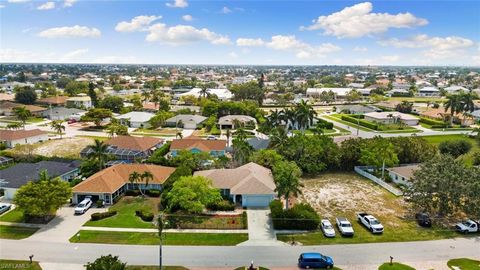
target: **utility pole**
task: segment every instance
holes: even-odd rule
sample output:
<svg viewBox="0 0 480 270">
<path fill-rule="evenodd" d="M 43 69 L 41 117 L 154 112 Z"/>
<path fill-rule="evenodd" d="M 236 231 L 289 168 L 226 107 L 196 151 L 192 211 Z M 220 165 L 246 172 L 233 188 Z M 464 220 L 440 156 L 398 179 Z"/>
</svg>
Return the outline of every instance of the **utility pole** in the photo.
<svg viewBox="0 0 480 270">
<path fill-rule="evenodd" d="M 167 226 L 168 222 L 164 222 L 163 217 L 163 213 L 160 213 L 158 219 L 158 223 L 159 241 L 159 266 L 160 270 L 162 270 L 162 253 L 163 235 L 163 231 L 166 224 Z"/>
</svg>

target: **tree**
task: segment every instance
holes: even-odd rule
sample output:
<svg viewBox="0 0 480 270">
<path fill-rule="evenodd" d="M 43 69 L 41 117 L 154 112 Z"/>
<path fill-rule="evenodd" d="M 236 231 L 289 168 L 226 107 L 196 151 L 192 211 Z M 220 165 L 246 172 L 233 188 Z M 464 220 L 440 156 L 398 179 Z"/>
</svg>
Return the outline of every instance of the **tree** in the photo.
<svg viewBox="0 0 480 270">
<path fill-rule="evenodd" d="M 369 140 L 361 151 L 361 156 L 359 161 L 365 165 L 375 166 L 377 171 L 380 167 L 382 170 L 382 180 L 384 177 L 385 166 L 393 166 L 398 164 L 398 157 L 395 151 L 394 145 L 386 139 L 381 137 L 376 137 L 372 140 Z"/>
<path fill-rule="evenodd" d="M 88 177 L 94 174 L 102 169 L 99 165 L 97 161 L 94 159 L 84 159 L 80 165 L 80 171 L 82 176 L 84 177 Z"/>
<path fill-rule="evenodd" d="M 51 122 L 50 125 L 53 130 L 55 130 L 56 133 L 60 135 L 60 138 L 62 138 L 63 130 L 64 132 L 66 128 L 63 124 L 63 121 L 61 120 L 55 120 Z"/>
<path fill-rule="evenodd" d="M 92 151 L 92 152 L 89 153 L 87 157 L 96 161 L 98 165 L 99 168 L 102 169 L 105 167 L 105 163 L 106 163 L 109 157 L 107 150 L 108 149 L 108 145 L 104 143 L 104 142 L 97 139 L 95 139 L 94 144 L 89 146 Z"/>
<path fill-rule="evenodd" d="M 89 262 L 85 265 L 86 269 L 87 270 L 125 270 L 127 264 L 120 261 L 117 256 L 107 255 L 109 256 L 100 256 L 102 257 L 96 259 L 93 263 Z"/>
<path fill-rule="evenodd" d="M 250 156 L 253 152 L 253 147 L 248 144 L 245 130 L 242 128 L 238 128 L 235 133 L 236 137 L 234 138 L 232 142 L 233 152 L 233 161 L 239 166 L 244 164 L 249 160 Z"/>
<path fill-rule="evenodd" d="M 440 152 L 443 154 L 447 154 L 452 156 L 455 158 L 467 153 L 473 148 L 472 144 L 468 141 L 464 139 L 457 139 L 453 140 L 449 140 L 441 142 L 438 147 Z"/>
<path fill-rule="evenodd" d="M 98 104 L 98 100 L 97 95 L 95 91 L 95 86 L 93 82 L 90 82 L 88 85 L 88 96 L 91 98 L 93 106 L 96 107 Z"/>
<path fill-rule="evenodd" d="M 206 84 L 202 84 L 200 87 L 199 98 L 204 97 L 202 98 L 207 98 L 209 95 L 208 88 Z"/>
<path fill-rule="evenodd" d="M 47 172 L 42 172 L 40 175 L 40 180 L 29 182 L 19 188 L 15 195 L 14 200 L 15 205 L 23 212 L 25 216 L 29 217 L 45 218 L 52 215 L 71 198 L 72 192 L 69 183 L 58 178 L 52 179 L 49 178 Z"/>
<path fill-rule="evenodd" d="M 87 93 L 89 87 L 87 82 L 81 82 L 73 81 L 69 81 L 65 87 L 64 92 L 70 96 L 75 96 L 79 94 L 80 93 Z"/>
<path fill-rule="evenodd" d="M 159 104 L 160 104 L 162 100 L 164 95 L 161 91 L 157 90 L 153 90 L 151 93 L 152 96 L 151 101 L 154 103 L 155 107 L 156 108 L 157 108 Z"/>
<path fill-rule="evenodd" d="M 166 111 L 158 111 L 149 121 L 150 125 L 154 128 L 156 128 L 163 127 L 165 124 L 167 119 L 168 119 L 174 116 L 174 113 Z"/>
<path fill-rule="evenodd" d="M 107 119 L 112 117 L 112 113 L 113 112 L 108 109 L 98 108 L 93 108 L 95 109 L 90 109 L 86 114 L 81 117 L 81 121 L 84 122 L 94 122 L 95 126 L 100 127 L 103 120 Z"/>
<path fill-rule="evenodd" d="M 260 106 L 263 102 L 264 96 L 264 91 L 255 80 L 250 82 L 241 84 L 231 85 L 230 90 L 234 95 L 235 100 L 242 100 L 240 101 L 249 100 L 254 101 L 258 103 Z"/>
<path fill-rule="evenodd" d="M 222 200 L 222 198 L 219 190 L 213 187 L 210 180 L 202 176 L 184 176 L 174 182 L 172 188 L 168 193 L 166 197 L 168 202 L 167 209 L 170 211 L 182 210 L 191 213 L 200 213 L 205 209 L 206 205 L 216 203 Z"/>
<path fill-rule="evenodd" d="M 13 113 L 18 120 L 22 122 L 22 125 L 25 130 L 25 125 L 28 118 L 32 116 L 31 112 L 24 106 L 22 107 L 16 107 L 12 109 Z"/>
<path fill-rule="evenodd" d="M 362 96 L 360 92 L 359 93 L 356 89 L 352 89 L 354 90 L 349 91 L 346 96 L 346 100 L 350 102 L 357 101 L 357 100 L 361 100 L 362 98 Z"/>
<path fill-rule="evenodd" d="M 140 191 L 142 194 L 142 196 L 145 196 L 146 190 L 149 184 L 149 182 L 153 180 L 153 174 L 147 170 L 140 175 L 140 179 L 143 184 L 144 182 L 144 191 L 141 190 L 140 185 L 139 187 Z"/>
<path fill-rule="evenodd" d="M 275 164 L 279 162 L 284 160 L 283 156 L 282 156 L 276 151 L 272 149 L 261 149 L 263 150 L 256 151 L 251 155 L 250 160 L 250 161 L 258 164 L 265 167 L 272 169 Z"/>
<path fill-rule="evenodd" d="M 296 121 L 298 124 L 298 126 L 302 132 L 303 134 L 305 130 L 305 129 L 313 125 L 313 122 L 314 118 L 317 114 L 314 110 L 312 105 L 308 104 L 303 100 L 296 106 L 295 111 L 295 115 Z"/>
<path fill-rule="evenodd" d="M 297 166 L 295 162 L 291 161 L 279 161 L 273 165 L 273 174 L 276 185 L 276 191 L 279 197 L 284 197 L 286 202 L 286 207 L 288 210 L 289 203 L 289 199 L 291 195 L 295 196 L 295 197 L 302 193 L 300 189 L 304 185 L 300 181 L 300 177 L 302 173 L 301 169 Z"/>
<path fill-rule="evenodd" d="M 138 183 L 139 182 L 141 178 L 141 174 L 136 171 L 130 173 L 129 178 L 128 180 L 131 185 L 132 190 L 137 182 L 137 185 L 140 192 L 141 192 L 141 189 L 139 184 Z"/>
<path fill-rule="evenodd" d="M 108 109 L 113 112 L 116 113 L 120 113 L 124 107 L 123 100 L 121 97 L 115 96 L 108 96 L 99 102 L 99 107 L 101 108 Z"/>
<path fill-rule="evenodd" d="M 175 157 L 171 159 L 171 164 L 174 166 L 178 166 L 182 165 L 187 167 L 191 169 L 193 172 L 193 170 L 197 170 L 201 168 L 203 163 L 208 160 L 212 160 L 212 158 L 210 154 L 206 152 L 194 153 L 190 151 L 186 150 L 181 150 L 183 151 L 179 151 Z"/>
<path fill-rule="evenodd" d="M 459 113 L 463 111 L 461 96 L 456 94 L 454 95 L 449 95 L 447 96 L 447 100 L 444 104 L 445 110 L 446 113 L 449 109 L 450 111 L 450 126 L 454 125 L 453 124 L 453 119 L 455 115 L 455 114 Z"/>
<path fill-rule="evenodd" d="M 141 96 L 144 103 L 148 102 L 150 100 L 151 96 L 151 95 L 150 91 L 144 90 L 143 92 L 142 90 Z"/>
<path fill-rule="evenodd" d="M 413 108 L 413 103 L 404 100 L 404 101 L 396 106 L 396 110 L 403 113 L 411 113 Z"/>
<path fill-rule="evenodd" d="M 34 104 L 37 99 L 37 96 L 35 92 L 31 87 L 27 86 L 26 87 L 16 88 L 15 89 L 15 101 L 22 104 Z"/>
<path fill-rule="evenodd" d="M 279 147 L 284 144 L 287 140 L 288 139 L 287 132 L 284 128 L 278 127 L 277 127 L 273 129 L 270 134 L 270 147 L 275 148 Z"/>
</svg>

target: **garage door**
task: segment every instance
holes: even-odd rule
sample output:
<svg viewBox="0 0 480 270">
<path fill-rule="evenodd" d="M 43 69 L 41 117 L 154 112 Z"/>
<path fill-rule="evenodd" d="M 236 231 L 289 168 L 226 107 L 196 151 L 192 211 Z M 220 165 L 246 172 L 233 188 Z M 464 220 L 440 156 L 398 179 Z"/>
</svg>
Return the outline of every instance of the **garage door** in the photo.
<svg viewBox="0 0 480 270">
<path fill-rule="evenodd" d="M 185 122 L 183 128 L 186 129 L 196 129 L 196 123 L 194 122 Z"/>
<path fill-rule="evenodd" d="M 246 207 L 268 207 L 272 199 L 272 196 L 268 195 L 245 195 L 243 201 L 243 206 Z"/>
</svg>

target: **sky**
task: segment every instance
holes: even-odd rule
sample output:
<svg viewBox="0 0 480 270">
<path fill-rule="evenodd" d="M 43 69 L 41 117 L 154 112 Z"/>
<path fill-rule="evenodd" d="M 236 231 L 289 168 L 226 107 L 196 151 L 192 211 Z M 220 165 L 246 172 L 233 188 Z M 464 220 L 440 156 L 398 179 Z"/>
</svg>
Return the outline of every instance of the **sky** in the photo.
<svg viewBox="0 0 480 270">
<path fill-rule="evenodd" d="M 217 1 L 172 0 L 166 1 L 102 1 L 80 0 L 43 1 L 21 0 L 0 0 L 0 62 L 85 63 L 183 64 L 302 65 L 436 65 L 480 66 L 480 1 L 443 1 L 386 0 L 380 1 L 272 1 L 239 0 Z"/>
</svg>

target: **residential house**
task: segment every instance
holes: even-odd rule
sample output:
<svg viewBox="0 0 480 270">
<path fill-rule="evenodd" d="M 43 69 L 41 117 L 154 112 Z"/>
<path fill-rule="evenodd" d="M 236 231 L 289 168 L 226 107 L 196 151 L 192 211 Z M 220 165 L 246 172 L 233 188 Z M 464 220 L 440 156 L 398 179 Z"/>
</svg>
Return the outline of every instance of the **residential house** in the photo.
<svg viewBox="0 0 480 270">
<path fill-rule="evenodd" d="M 51 96 L 53 97 L 42 98 L 37 100 L 37 103 L 40 104 L 50 106 L 65 106 L 67 102 L 67 98 L 68 99 L 70 98 L 66 96 Z"/>
<path fill-rule="evenodd" d="M 390 177 L 394 183 L 399 184 L 406 185 L 410 185 L 410 181 L 414 175 L 415 171 L 419 170 L 419 165 L 417 164 L 413 164 L 409 165 L 405 165 L 396 167 L 388 168 L 387 170 Z"/>
<path fill-rule="evenodd" d="M 116 136 L 104 142 L 107 146 L 108 144 L 107 153 L 116 157 L 116 159 L 128 162 L 132 162 L 135 160 L 140 160 L 145 159 L 151 156 L 155 150 L 163 145 L 163 140 L 159 138 L 149 137 L 121 136 Z M 80 152 L 82 157 L 88 157 L 93 151 L 91 147 L 87 147 Z"/>
<path fill-rule="evenodd" d="M 217 157 L 224 156 L 226 151 L 227 144 L 226 140 L 205 140 L 195 136 L 191 136 L 181 139 L 174 139 L 171 144 L 170 149 L 170 155 L 174 157 L 177 156 L 180 151 L 185 150 L 190 151 L 194 153 L 206 152 L 213 156 L 213 157 Z"/>
<path fill-rule="evenodd" d="M 90 97 L 85 94 L 79 94 L 78 96 L 74 97 L 70 97 L 66 99 L 66 106 L 68 107 L 72 107 L 85 109 L 89 109 L 93 107 L 92 101 Z"/>
<path fill-rule="evenodd" d="M 257 123 L 257 120 L 253 117 L 245 115 L 225 115 L 227 116 L 220 117 L 218 121 L 218 126 L 219 124 L 220 129 L 235 129 L 240 127 L 235 126 L 235 125 L 237 121 L 241 124 L 245 126 L 253 126 L 255 127 Z"/>
<path fill-rule="evenodd" d="M 252 162 L 234 169 L 217 169 L 194 172 L 194 176 L 203 176 L 211 180 L 214 187 L 218 188 L 223 196 L 231 198 L 233 202 L 242 206 L 243 207 L 267 207 L 276 195 L 275 191 L 276 187 L 271 170 Z"/>
<path fill-rule="evenodd" d="M 51 120 L 67 120 L 71 119 L 73 115 L 77 115 L 86 113 L 86 111 L 84 110 L 79 109 L 75 108 L 57 107 L 53 107 L 41 113 L 42 116 Z"/>
<path fill-rule="evenodd" d="M 59 161 L 41 161 L 36 163 L 19 163 L 0 171 L 0 178 L 2 180 L 2 189 L 4 189 L 6 199 L 11 200 L 13 199 L 15 194 L 19 188 L 29 182 L 38 180 L 40 172 L 46 170 L 50 177 L 58 177 L 64 181 L 70 181 L 76 178 L 80 173 L 79 166 L 80 168 L 80 161 L 61 162 Z"/>
<path fill-rule="evenodd" d="M 371 112 L 377 112 L 381 111 L 381 110 L 373 106 L 367 105 L 341 105 L 336 107 L 336 112 L 344 112 L 350 114 L 363 114 Z"/>
<path fill-rule="evenodd" d="M 43 112 L 47 110 L 47 108 L 37 106 L 33 105 L 26 105 L 18 103 L 16 103 L 8 101 L 1 101 L 0 104 L 0 115 L 11 116 L 15 115 L 14 114 L 13 109 L 16 108 L 20 107 L 24 107 L 32 113 L 32 115 L 38 116 L 42 114 Z"/>
<path fill-rule="evenodd" d="M 160 166 L 148 164 L 117 164 L 96 173 L 80 183 L 73 188 L 73 195 L 72 202 L 75 204 L 81 201 L 87 196 L 91 196 L 93 201 L 102 200 L 108 205 L 112 204 L 122 195 L 128 190 L 137 190 L 140 188 L 143 190 L 148 190 L 153 189 L 158 190 L 162 190 L 162 185 L 177 168 Z M 134 172 L 141 174 L 145 172 L 150 172 L 154 177 L 149 182 L 147 186 L 145 182 L 131 184 L 129 181 L 129 177 Z"/>
<path fill-rule="evenodd" d="M 223 101 L 232 99 L 233 98 L 233 94 L 228 89 L 224 88 L 208 88 L 207 91 L 208 95 L 213 95 L 217 96 L 219 100 L 223 100 Z M 199 98 L 201 95 L 202 88 L 194 88 L 189 91 L 178 95 L 178 97 L 187 96 L 191 95 L 192 96 Z"/>
<path fill-rule="evenodd" d="M 383 124 L 392 124 L 396 123 L 400 121 L 409 126 L 413 126 L 418 125 L 419 119 L 416 117 L 411 115 L 398 112 L 372 112 L 364 114 L 364 118 L 365 120 Z"/>
<path fill-rule="evenodd" d="M 447 93 L 452 94 L 457 93 L 461 91 L 467 92 L 470 91 L 466 88 L 462 86 L 454 85 L 444 88 L 445 91 L 447 91 Z"/>
<path fill-rule="evenodd" d="M 436 96 L 440 96 L 440 90 L 437 88 L 433 86 L 425 86 L 427 87 L 423 87 L 418 90 L 418 95 L 422 97 Z"/>
<path fill-rule="evenodd" d="M 48 133 L 39 129 L 33 129 L 31 130 L 0 130 L 0 141 L 5 144 L 7 148 L 12 148 L 17 145 L 32 144 L 40 142 L 47 141 L 48 139 Z"/>
<path fill-rule="evenodd" d="M 166 123 L 165 121 L 166 126 L 175 127 L 181 127 L 187 129 L 192 129 L 201 128 L 202 124 L 207 118 L 203 116 L 199 115 L 183 114 L 179 115 L 177 115 L 166 120 Z"/>
<path fill-rule="evenodd" d="M 445 111 L 446 110 L 442 107 L 438 108 L 430 108 L 427 110 L 420 113 L 420 116 L 436 120 L 446 121 L 450 119 L 451 115 L 450 111 L 449 110 Z M 474 124 L 474 117 L 470 116 L 467 116 L 462 113 L 456 113 L 453 120 L 455 123 L 459 123 L 463 126 L 469 126 L 473 124 Z"/>
<path fill-rule="evenodd" d="M 119 116 L 114 117 L 117 119 L 119 119 L 121 124 L 126 125 L 132 128 L 146 128 L 150 127 L 150 125 L 149 120 L 156 115 L 152 113 L 144 112 L 133 111 Z"/>
<path fill-rule="evenodd" d="M 307 88 L 306 92 L 306 96 L 309 97 L 315 98 L 319 98 L 323 92 L 333 92 L 334 94 L 335 100 L 340 99 L 345 99 L 346 95 L 353 89 L 351 88 Z"/>
</svg>

